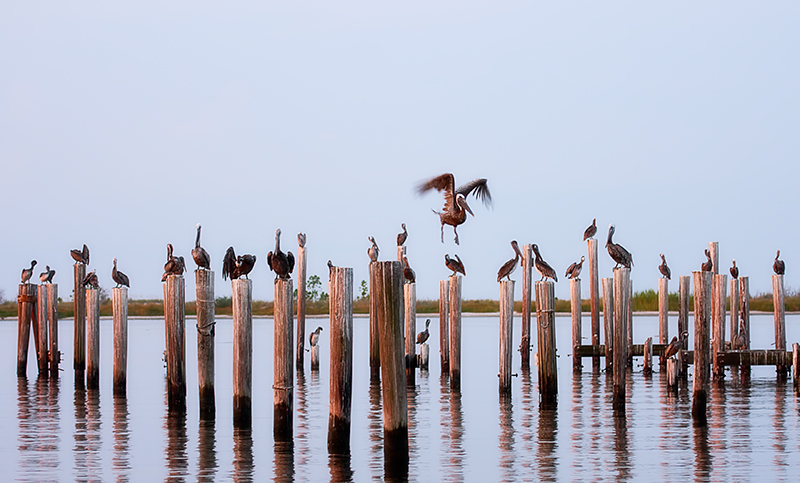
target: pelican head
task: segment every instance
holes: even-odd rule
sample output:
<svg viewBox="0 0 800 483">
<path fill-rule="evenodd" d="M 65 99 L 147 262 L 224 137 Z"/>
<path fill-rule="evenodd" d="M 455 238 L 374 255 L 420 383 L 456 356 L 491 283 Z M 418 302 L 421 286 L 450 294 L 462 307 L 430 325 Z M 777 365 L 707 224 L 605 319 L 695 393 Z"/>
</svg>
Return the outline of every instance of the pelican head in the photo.
<svg viewBox="0 0 800 483">
<path fill-rule="evenodd" d="M 117 259 L 115 258 L 114 257 L 112 261 L 114 266 L 118 265 L 117 264 Z"/>
<path fill-rule="evenodd" d="M 374 237 L 370 236 L 368 238 L 370 242 L 374 245 L 376 244 Z"/>
<path fill-rule="evenodd" d="M 511 243 L 511 245 L 515 252 L 518 256 L 522 257 L 522 254 L 518 246 L 518 244 L 516 240 L 512 240 Z"/>
<path fill-rule="evenodd" d="M 611 243 L 612 237 L 615 231 L 615 225 L 611 224 L 610 223 L 609 227 L 606 246 L 607 248 L 610 243 Z"/>
<path fill-rule="evenodd" d="M 474 213 L 473 212 L 469 206 L 464 195 L 459 193 L 456 197 L 456 204 L 467 212 L 474 217 Z"/>
<path fill-rule="evenodd" d="M 777 260 L 780 256 L 780 250 L 777 250 L 776 258 Z"/>
</svg>

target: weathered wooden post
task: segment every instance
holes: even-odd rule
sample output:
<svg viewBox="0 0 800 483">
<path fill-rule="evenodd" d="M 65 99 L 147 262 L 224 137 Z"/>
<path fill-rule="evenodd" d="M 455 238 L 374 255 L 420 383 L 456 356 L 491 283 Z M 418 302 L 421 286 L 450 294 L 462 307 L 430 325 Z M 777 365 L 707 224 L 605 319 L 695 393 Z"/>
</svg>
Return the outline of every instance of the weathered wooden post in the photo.
<svg viewBox="0 0 800 483">
<path fill-rule="evenodd" d="M 168 275 L 164 287 L 164 304 L 166 335 L 166 342 L 167 390 L 168 408 L 169 412 L 184 412 L 186 408 L 186 390 L 185 339 L 185 281 L 183 275 Z"/>
<path fill-rule="evenodd" d="M 713 379 L 719 381 L 724 379 L 724 365 L 722 362 L 720 354 L 725 351 L 725 324 L 726 302 L 727 274 L 714 274 L 712 281 L 712 337 L 713 339 L 711 348 L 712 352 L 711 361 L 713 365 Z"/>
<path fill-rule="evenodd" d="M 328 450 L 331 455 L 350 455 L 350 444 L 353 356 L 353 268 L 336 267 L 331 271 L 330 294 L 330 394 L 328 432 Z"/>
<path fill-rule="evenodd" d="M 122 286 L 112 289 L 113 340 L 113 394 L 116 396 L 126 396 L 127 376 L 128 330 L 128 287 Z"/>
<path fill-rule="evenodd" d="M 100 338 L 100 289 L 93 289 L 86 290 L 86 315 L 87 319 L 86 330 L 86 387 L 90 390 L 99 388 Z"/>
<path fill-rule="evenodd" d="M 688 333 L 689 308 L 690 296 L 690 276 L 679 276 L 679 301 L 678 324 L 678 339 L 684 339 L 684 334 Z M 684 379 L 688 377 L 688 372 L 683 360 L 682 350 L 689 348 L 684 347 L 678 354 L 678 376 Z"/>
<path fill-rule="evenodd" d="M 428 343 L 421 343 L 420 346 L 420 352 L 418 356 L 418 366 L 422 372 L 424 369 L 426 372 L 429 368 L 429 363 L 430 347 Z"/>
<path fill-rule="evenodd" d="M 440 327 L 439 332 L 440 344 L 439 342 L 440 352 L 441 374 L 448 374 L 450 369 L 449 356 L 449 280 L 442 280 L 439 285 L 440 289 L 439 300 L 439 323 Z"/>
<path fill-rule="evenodd" d="M 678 375 L 679 361 L 675 358 L 666 359 L 667 389 L 676 393 L 678 389 Z"/>
<path fill-rule="evenodd" d="M 253 339 L 252 316 L 252 280 L 239 278 L 232 281 L 233 345 L 233 417 L 234 427 L 247 429 L 251 427 L 252 421 L 252 395 Z M 277 326 L 277 298 L 274 305 L 274 312 Z M 280 386 L 276 377 L 275 386 Z M 276 347 L 278 343 L 276 338 Z"/>
<path fill-rule="evenodd" d="M 706 414 L 709 365 L 708 353 L 709 349 L 709 323 L 711 316 L 711 307 L 710 300 L 712 284 L 712 272 L 694 271 L 694 317 L 695 323 L 693 393 L 692 400 L 692 415 L 695 425 L 704 426 L 708 423 Z"/>
<path fill-rule="evenodd" d="M 582 359 L 577 353 L 577 348 L 581 345 L 582 339 L 582 322 L 581 291 L 581 280 L 577 278 L 570 279 L 571 299 L 572 338 L 573 353 L 573 372 L 580 372 L 582 368 Z"/>
<path fill-rule="evenodd" d="M 740 330 L 743 326 L 745 332 L 744 336 L 745 346 L 743 350 L 750 350 L 750 304 L 749 281 L 749 276 L 739 276 L 739 283 L 740 321 Z M 740 366 L 741 375 L 746 377 L 750 375 L 750 364 L 749 363 L 741 363 Z"/>
<path fill-rule="evenodd" d="M 306 332 L 305 333 L 306 309 L 306 283 L 307 267 L 305 243 L 305 234 L 302 238 L 302 243 L 298 249 L 297 276 L 297 330 L 296 367 L 298 371 L 303 371 L 304 367 L 304 359 Z"/>
<path fill-rule="evenodd" d="M 403 288 L 404 297 L 405 355 L 406 379 L 406 384 L 412 388 L 415 384 L 416 358 L 416 283 L 404 283 Z M 405 247 L 398 247 L 398 255 L 401 249 Z"/>
<path fill-rule="evenodd" d="M 590 238 L 587 242 L 588 246 L 589 264 L 590 290 L 591 329 L 591 343 L 596 346 L 600 345 L 600 311 L 598 273 L 598 241 L 594 238 Z M 598 373 L 600 361 L 598 357 L 593 357 L 593 371 Z"/>
<path fill-rule="evenodd" d="M 86 352 L 86 301 L 85 288 L 82 283 L 86 275 L 86 265 L 80 262 L 76 262 L 73 267 L 74 269 L 74 281 L 73 304 L 74 318 L 73 327 L 74 331 L 73 342 L 73 350 L 75 377 L 76 387 L 84 387 Z"/>
<path fill-rule="evenodd" d="M 614 410 L 624 412 L 626 408 L 626 366 L 628 347 L 628 328 L 627 315 L 630 302 L 630 268 L 621 267 L 614 269 L 614 313 L 620 315 L 615 317 L 613 341 L 613 383 L 612 406 Z"/>
<path fill-rule="evenodd" d="M 523 370 L 530 370 L 531 336 L 531 319 L 532 283 L 532 266 L 533 264 L 531 244 L 527 244 L 522 246 L 522 317 L 521 338 L 519 350 L 521 355 L 521 366 Z"/>
<path fill-rule="evenodd" d="M 800 396 L 800 344 L 796 343 L 793 343 L 793 385 L 794 391 L 796 396 Z"/>
<path fill-rule="evenodd" d="M 293 382 L 294 378 L 292 360 L 293 362 L 293 307 L 292 300 L 293 294 L 292 279 L 276 279 L 275 284 L 274 315 L 274 406 L 274 441 L 279 442 L 291 442 L 293 438 Z"/>
<path fill-rule="evenodd" d="M 318 344 L 310 348 L 311 362 L 311 371 L 319 371 L 320 363 L 320 348 L 319 344 Z"/>
<path fill-rule="evenodd" d="M 643 375 L 647 377 L 652 375 L 652 336 L 646 339 L 644 346 L 644 360 Z"/>
<path fill-rule="evenodd" d="M 709 250 L 711 257 L 713 265 L 712 271 L 714 275 L 719 274 L 719 242 L 709 242 Z"/>
<path fill-rule="evenodd" d="M 733 341 L 735 341 L 737 337 L 739 326 L 739 280 L 738 279 L 731 279 L 730 284 L 730 339 L 733 346 Z"/>
<path fill-rule="evenodd" d="M 394 261 L 372 262 L 371 283 L 375 304 L 374 308 L 380 336 L 381 378 L 384 430 L 384 452 L 385 472 L 388 477 L 401 477 L 407 473 L 409 458 L 407 401 L 403 340 L 403 282 L 402 263 Z M 457 280 L 454 284 L 451 276 L 451 291 L 454 285 L 460 286 Z M 454 364 L 455 358 L 451 363 L 451 369 Z"/>
<path fill-rule="evenodd" d="M 369 302 L 369 350 L 370 372 L 370 380 L 375 381 L 380 380 L 380 352 L 379 337 L 377 321 L 375 314 L 375 310 L 372 284 L 374 265 L 377 262 L 370 262 L 369 266 L 370 282 L 369 291 L 370 289 Z"/>
<path fill-rule="evenodd" d="M 541 405 L 545 407 L 551 407 L 557 404 L 557 396 L 558 390 L 555 327 L 555 308 L 554 283 L 548 280 L 535 283 L 536 292 L 538 349 L 539 381 L 541 400 Z"/>
<path fill-rule="evenodd" d="M 786 337 L 784 291 L 784 275 L 773 274 L 772 278 L 774 314 L 775 340 L 775 350 L 786 351 Z M 788 376 L 788 367 L 782 364 L 776 366 L 777 377 L 783 380 Z"/>
<path fill-rule="evenodd" d="M 28 356 L 33 312 L 34 312 L 36 304 L 36 286 L 29 283 L 19 284 L 18 301 L 18 341 L 17 364 L 17 377 L 26 377 L 27 373 Z"/>
<path fill-rule="evenodd" d="M 632 322 L 633 318 L 633 294 L 634 296 L 633 287 L 633 281 L 629 279 L 628 284 L 628 295 L 625 313 L 626 327 L 626 339 L 627 343 L 626 348 L 626 361 L 627 367 L 632 368 L 633 366 L 633 354 L 631 348 L 633 344 L 633 326 Z"/>
<path fill-rule="evenodd" d="M 48 365 L 49 361 L 48 352 L 49 346 L 48 339 L 49 317 L 49 308 L 47 294 L 47 284 L 41 284 L 37 286 L 37 300 L 36 305 L 37 309 L 38 329 L 38 345 L 37 349 L 38 363 L 38 371 L 40 376 L 48 377 Z"/>
<path fill-rule="evenodd" d="M 50 311 L 48 319 L 50 324 L 49 328 L 50 338 L 49 352 L 50 360 L 50 374 L 51 378 L 57 378 L 59 371 L 60 355 L 58 341 L 58 285 L 50 283 L 47 287 L 48 306 Z"/>
<path fill-rule="evenodd" d="M 215 419 L 215 298 L 214 271 L 197 269 L 195 273 L 196 282 L 197 342 L 199 403 L 200 420 Z"/>
<path fill-rule="evenodd" d="M 450 380 L 451 390 L 460 391 L 461 373 L 461 309 L 462 277 L 459 275 L 452 275 L 449 277 L 450 297 L 449 295 L 450 323 Z"/>
<path fill-rule="evenodd" d="M 402 263 L 403 262 L 403 258 L 406 254 L 406 247 L 407 246 L 403 245 L 401 246 L 397 246 L 397 261 L 401 262 Z"/>
<path fill-rule="evenodd" d="M 669 332 L 668 327 L 669 319 L 668 315 L 669 305 L 669 294 L 668 290 L 669 280 L 664 277 L 659 279 L 658 297 L 659 309 L 659 344 L 665 345 L 669 343 Z M 660 358 L 660 371 L 666 371 L 666 361 L 664 358 Z"/>
<path fill-rule="evenodd" d="M 605 360 L 607 370 L 612 367 L 613 362 L 614 334 L 614 278 L 602 278 L 603 298 L 603 308 L 605 340 Z"/>
<path fill-rule="evenodd" d="M 499 394 L 511 394 L 511 375 L 512 353 L 514 297 L 514 281 L 505 280 L 500 282 L 500 301 L 499 308 L 500 312 L 499 335 Z"/>
</svg>

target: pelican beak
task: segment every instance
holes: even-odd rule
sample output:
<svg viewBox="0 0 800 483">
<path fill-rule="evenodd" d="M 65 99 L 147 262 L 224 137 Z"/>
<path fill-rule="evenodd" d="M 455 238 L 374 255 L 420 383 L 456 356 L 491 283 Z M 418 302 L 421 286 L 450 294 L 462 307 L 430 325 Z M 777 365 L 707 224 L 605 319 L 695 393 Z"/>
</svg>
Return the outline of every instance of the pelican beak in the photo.
<svg viewBox="0 0 800 483">
<path fill-rule="evenodd" d="M 474 213 L 473 212 L 469 206 L 466 202 L 467 201 L 464 201 L 463 205 L 465 209 L 468 213 L 474 217 Z"/>
</svg>

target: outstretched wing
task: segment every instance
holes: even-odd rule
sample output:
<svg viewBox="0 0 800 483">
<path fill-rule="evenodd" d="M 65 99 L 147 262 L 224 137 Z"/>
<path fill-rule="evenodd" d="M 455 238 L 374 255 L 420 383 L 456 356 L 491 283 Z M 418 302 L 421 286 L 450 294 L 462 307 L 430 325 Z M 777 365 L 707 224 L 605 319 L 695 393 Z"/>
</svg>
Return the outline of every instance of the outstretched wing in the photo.
<svg viewBox="0 0 800 483">
<path fill-rule="evenodd" d="M 454 210 L 454 176 L 450 173 L 445 173 L 430 180 L 418 186 L 418 193 L 421 194 L 429 190 L 434 189 L 444 193 L 445 200 L 444 211 L 446 212 Z"/>
<path fill-rule="evenodd" d="M 491 195 L 488 188 L 487 179 L 483 178 L 476 179 L 459 187 L 455 192 L 457 194 L 462 194 L 466 197 L 473 191 L 476 198 L 482 202 L 487 207 L 491 206 L 492 202 Z"/>
</svg>

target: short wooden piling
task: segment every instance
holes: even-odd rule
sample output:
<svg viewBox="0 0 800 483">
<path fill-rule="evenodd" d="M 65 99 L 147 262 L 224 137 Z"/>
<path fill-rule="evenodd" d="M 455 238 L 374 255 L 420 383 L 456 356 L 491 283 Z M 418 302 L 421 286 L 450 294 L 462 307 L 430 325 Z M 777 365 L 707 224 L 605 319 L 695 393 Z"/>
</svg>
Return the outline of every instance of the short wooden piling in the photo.
<svg viewBox="0 0 800 483">
<path fill-rule="evenodd" d="M 577 349 L 582 343 L 582 318 L 581 295 L 581 280 L 577 278 L 570 279 L 571 301 L 572 338 L 573 372 L 580 372 L 582 368 L 582 358 L 576 356 Z"/>
<path fill-rule="evenodd" d="M 666 360 L 667 389 L 676 393 L 678 389 L 678 373 L 679 363 L 676 358 L 670 358 Z"/>
<path fill-rule="evenodd" d="M 404 283 L 403 289 L 404 297 L 405 358 L 406 376 L 406 384 L 412 388 L 415 384 L 416 360 L 416 283 Z M 404 247 L 398 247 L 398 253 L 399 249 Z"/>
<path fill-rule="evenodd" d="M 420 344 L 420 352 L 418 356 L 418 366 L 422 372 L 422 370 L 428 371 L 429 367 L 430 346 L 426 343 L 422 343 L 424 344 Z"/>
<path fill-rule="evenodd" d="M 712 339 L 711 350 L 711 362 L 713 365 L 713 379 L 719 381 L 724 379 L 724 364 L 717 358 L 725 349 L 725 325 L 726 303 L 727 275 L 723 274 L 714 274 L 712 280 L 712 328 L 711 335 Z"/>
<path fill-rule="evenodd" d="M 33 313 L 36 305 L 36 286 L 29 283 L 19 285 L 18 298 L 18 340 L 17 363 L 17 377 L 26 377 L 27 373 L 28 356 Z"/>
<path fill-rule="evenodd" d="M 74 289 L 73 294 L 74 318 L 73 327 L 74 331 L 73 340 L 73 367 L 76 372 L 75 377 L 76 381 L 81 380 L 81 385 L 83 385 L 83 381 L 86 359 L 86 316 L 85 307 L 86 301 L 85 288 L 82 283 L 86 275 L 86 266 L 80 262 L 74 263 Z"/>
<path fill-rule="evenodd" d="M 99 389 L 100 341 L 100 290 L 95 288 L 86 290 L 86 316 L 87 320 L 86 329 L 86 386 L 88 390 Z"/>
<path fill-rule="evenodd" d="M 233 423 L 235 428 L 250 429 L 252 422 L 252 384 L 253 360 L 252 296 L 252 280 L 239 278 L 232 281 L 233 345 Z M 274 307 L 277 312 L 277 299 Z"/>
<path fill-rule="evenodd" d="M 294 376 L 292 363 L 293 359 L 292 351 L 294 347 L 293 339 L 293 284 L 291 279 L 283 280 L 278 278 L 275 282 L 274 315 L 274 428 L 273 434 L 275 442 L 291 442 L 293 438 L 293 386 Z"/>
<path fill-rule="evenodd" d="M 530 243 L 522 246 L 522 317 L 521 338 L 519 350 L 521 355 L 521 365 L 522 369 L 530 370 L 531 338 L 531 319 L 532 283 L 532 251 Z"/>
<path fill-rule="evenodd" d="M 603 311 L 605 343 L 605 355 L 606 369 L 611 368 L 613 363 L 614 319 L 614 278 L 602 278 L 603 298 Z"/>
<path fill-rule="evenodd" d="M 648 376 L 652 375 L 653 370 L 652 367 L 652 357 L 653 353 L 652 348 L 652 336 L 646 339 L 644 346 L 644 352 L 643 375 Z"/>
<path fill-rule="evenodd" d="M 303 371 L 304 367 L 304 358 L 306 334 L 305 330 L 306 312 L 306 283 L 307 267 L 306 250 L 305 246 L 298 246 L 297 273 L 297 322 L 296 359 L 296 367 L 298 371 Z"/>
<path fill-rule="evenodd" d="M 692 398 L 692 416 L 695 425 L 704 426 L 708 423 L 706 414 L 709 365 L 709 324 L 711 316 L 711 304 L 712 272 L 694 271 L 694 315 L 695 323 L 693 393 Z"/>
<path fill-rule="evenodd" d="M 461 373 L 461 307 L 462 279 L 461 275 L 450 275 L 449 282 L 450 293 L 449 297 L 450 321 L 450 378 L 451 390 L 460 391 Z"/>
<path fill-rule="evenodd" d="M 729 312 L 730 322 L 730 341 L 735 341 L 738 333 L 739 325 L 739 302 L 740 298 L 739 289 L 739 278 L 730 280 L 730 308 Z"/>
<path fill-rule="evenodd" d="M 112 289 L 113 342 L 113 394 L 116 396 L 126 396 L 127 376 L 128 330 L 128 287 L 122 286 Z"/>
<path fill-rule="evenodd" d="M 49 309 L 47 293 L 47 284 L 41 284 L 37 286 L 37 300 L 36 304 L 38 323 L 38 336 L 37 359 L 39 375 L 45 377 L 49 375 L 49 359 L 48 354 L 49 344 L 48 340 L 49 318 Z"/>
<path fill-rule="evenodd" d="M 168 407 L 169 412 L 186 412 L 186 394 L 187 388 L 186 384 L 185 345 L 185 281 L 183 275 L 168 275 L 164 287 L 164 302 L 166 342 L 167 391 Z"/>
<path fill-rule="evenodd" d="M 740 314 L 740 329 L 744 327 L 744 340 L 745 346 L 743 350 L 750 350 L 750 305 L 749 276 L 739 276 L 739 292 Z M 743 363 L 739 365 L 743 376 L 748 376 L 750 373 L 750 364 Z"/>
<path fill-rule="evenodd" d="M 614 325 L 613 346 L 613 383 L 612 406 L 615 411 L 625 411 L 626 405 L 626 382 L 628 342 L 628 329 L 627 314 L 630 301 L 630 268 L 621 267 L 614 269 L 614 314 L 623 314 L 615 318 Z"/>
<path fill-rule="evenodd" d="M 439 286 L 440 290 L 439 299 L 439 339 L 441 374 L 448 374 L 450 369 L 449 358 L 449 280 L 441 280 Z"/>
<path fill-rule="evenodd" d="M 679 276 L 679 300 L 678 323 L 678 333 L 677 335 L 679 339 L 684 339 L 684 334 L 688 334 L 689 307 L 690 303 L 690 276 Z M 678 365 L 678 376 L 685 379 L 688 375 L 686 366 L 679 352 Z M 683 349 L 687 349 L 685 346 Z"/>
<path fill-rule="evenodd" d="M 328 450 L 331 455 L 350 455 L 350 439 L 352 392 L 353 354 L 353 268 L 335 267 L 331 272 L 330 294 L 329 298 L 330 330 L 330 394 L 328 432 Z"/>
<path fill-rule="evenodd" d="M 49 333 L 50 337 L 49 352 L 50 362 L 49 360 L 50 374 L 50 378 L 57 378 L 59 374 L 60 355 L 58 341 L 58 284 L 48 284 L 47 289 L 47 293 L 49 313 L 48 319 L 49 323 Z"/>
<path fill-rule="evenodd" d="M 372 282 L 373 277 L 372 274 L 375 262 L 370 262 L 369 267 L 370 289 L 369 302 L 369 351 L 370 373 L 370 380 L 375 381 L 380 380 L 380 350 L 378 328 L 375 312 Z"/>
<path fill-rule="evenodd" d="M 772 278 L 773 292 L 774 320 L 775 336 L 775 349 L 785 351 L 786 347 L 785 305 L 784 300 L 785 293 L 784 290 L 784 275 L 773 274 Z M 775 367 L 778 378 L 785 379 L 788 374 L 788 367 L 784 365 L 779 365 Z"/>
<path fill-rule="evenodd" d="M 558 383 L 557 378 L 556 342 L 555 325 L 555 306 L 554 283 L 549 280 L 536 282 L 537 329 L 539 376 L 539 386 L 542 406 L 549 407 L 557 404 Z"/>
<path fill-rule="evenodd" d="M 586 241 L 588 245 L 589 265 L 590 293 L 591 329 L 591 341 L 592 345 L 600 345 L 600 311 L 598 275 L 598 242 L 594 237 Z M 599 369 L 599 357 L 593 357 L 593 371 L 597 372 Z"/>
<path fill-rule="evenodd" d="M 319 371 L 320 363 L 320 348 L 319 344 L 318 344 L 310 348 L 311 362 L 310 360 L 311 368 L 311 372 Z"/>
<path fill-rule="evenodd" d="M 713 265 L 712 271 L 715 275 L 720 273 L 719 270 L 719 242 L 709 242 L 709 250 L 711 258 Z"/>
<path fill-rule="evenodd" d="M 390 475 L 400 475 L 407 474 L 409 458 L 407 400 L 403 339 L 403 282 L 402 263 L 394 261 L 372 262 L 371 285 L 373 291 L 375 316 L 380 334 L 381 379 L 384 431 L 384 454 L 385 474 Z M 460 288 L 460 281 L 451 279 L 451 292 L 454 288 Z M 451 370 L 454 365 L 457 361 L 454 357 L 451 361 Z"/>
<path fill-rule="evenodd" d="M 500 313 L 499 330 L 499 394 L 511 394 L 511 386 L 512 344 L 513 334 L 514 288 L 515 282 L 513 281 L 505 280 L 500 282 L 500 298 L 499 309 Z"/>
<path fill-rule="evenodd" d="M 196 285 L 196 304 L 197 320 L 196 325 L 197 337 L 198 377 L 199 405 L 200 420 L 213 420 L 215 416 L 215 297 L 214 272 L 210 270 L 203 270 L 197 269 L 195 273 Z"/>
<path fill-rule="evenodd" d="M 628 285 L 628 294 L 625 313 L 626 329 L 626 339 L 627 343 L 626 348 L 626 364 L 628 368 L 633 368 L 633 355 L 629 348 L 633 345 L 633 311 L 632 307 L 633 303 L 633 280 L 629 280 Z"/>
<path fill-rule="evenodd" d="M 800 344 L 797 343 L 793 343 L 793 385 L 794 391 L 796 396 L 800 396 Z"/>
</svg>

